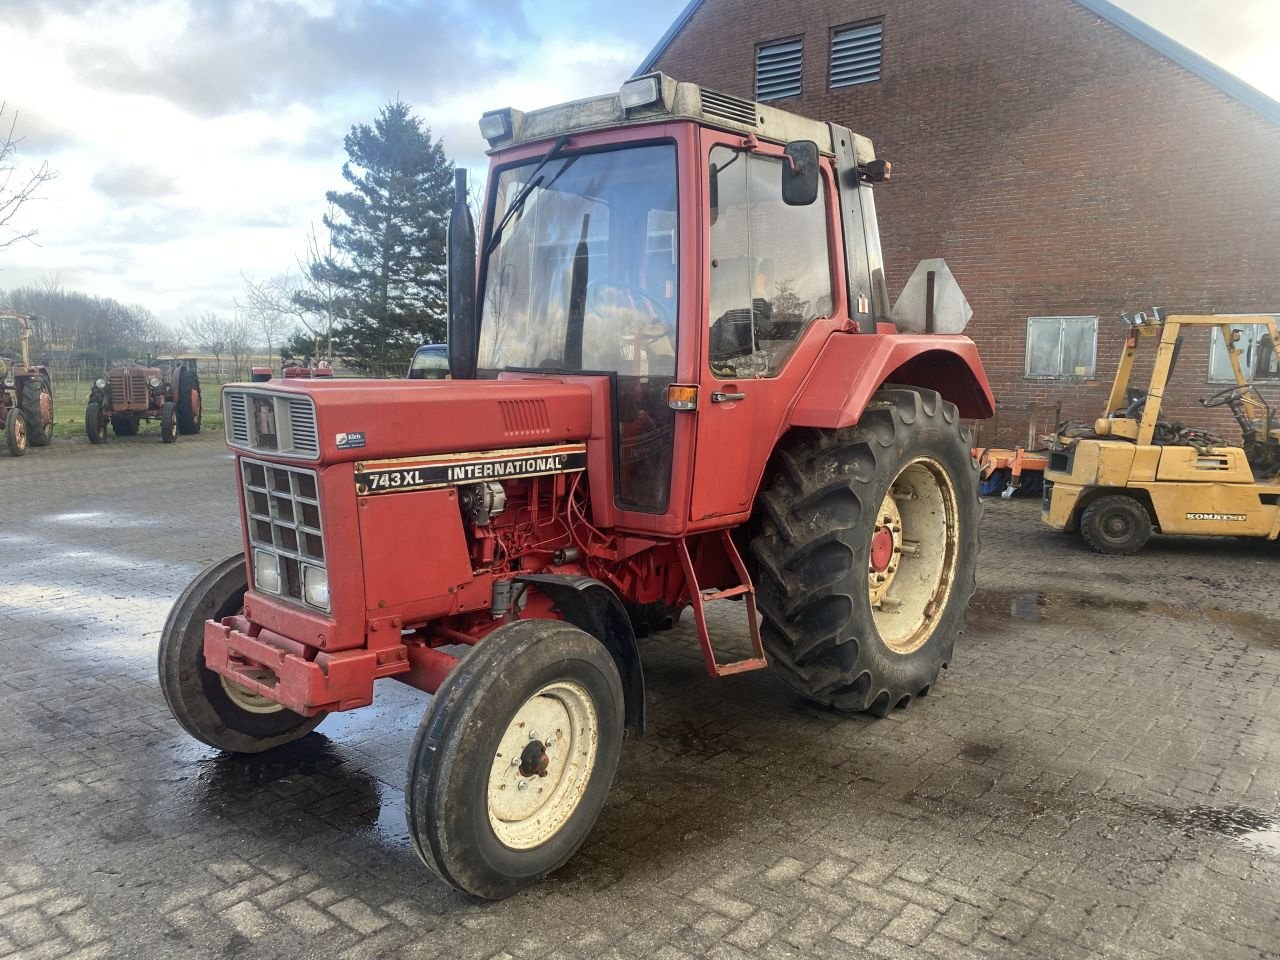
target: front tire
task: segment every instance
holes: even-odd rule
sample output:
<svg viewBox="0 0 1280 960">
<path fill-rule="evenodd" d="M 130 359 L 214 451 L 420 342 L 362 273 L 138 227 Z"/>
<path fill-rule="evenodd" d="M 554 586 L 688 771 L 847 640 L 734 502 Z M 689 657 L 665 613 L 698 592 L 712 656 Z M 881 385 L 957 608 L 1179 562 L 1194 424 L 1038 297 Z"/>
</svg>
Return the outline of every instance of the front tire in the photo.
<svg viewBox="0 0 1280 960">
<path fill-rule="evenodd" d="M 8 411 L 5 420 L 5 437 L 7 449 L 12 457 L 19 457 L 25 455 L 28 445 L 25 416 L 18 408 L 14 407 Z"/>
<path fill-rule="evenodd" d="M 203 647 L 205 621 L 239 614 L 248 585 L 244 555 L 236 554 L 206 569 L 189 585 L 172 608 L 162 631 L 158 654 L 158 673 L 162 693 L 175 719 L 193 737 L 210 746 L 232 753 L 258 753 L 299 739 L 314 730 L 326 714 L 305 717 L 269 701 L 223 678 L 205 665 Z"/>
<path fill-rule="evenodd" d="M 95 445 L 105 443 L 107 439 L 107 416 L 102 413 L 100 403 L 93 402 L 86 405 L 85 424 L 86 435 L 90 443 Z"/>
<path fill-rule="evenodd" d="M 457 888 L 485 899 L 503 899 L 564 865 L 583 843 L 602 809 L 618 764 L 624 727 L 624 698 L 618 671 L 607 649 L 588 633 L 559 620 L 527 620 L 500 627 L 475 646 L 445 680 L 426 711 L 412 749 L 406 784 L 406 810 L 410 833 L 419 856 L 436 875 Z"/>
<path fill-rule="evenodd" d="M 163 443 L 169 444 L 175 442 L 177 422 L 176 407 L 172 400 L 163 404 L 161 412 L 161 438 Z"/>
<path fill-rule="evenodd" d="M 1096 552 L 1108 555 L 1126 556 L 1136 553 L 1146 545 L 1152 532 L 1152 520 L 1146 508 L 1135 498 L 1123 494 L 1103 497 L 1096 500 L 1087 507 L 1081 516 L 1080 531 L 1087 544 Z"/>
<path fill-rule="evenodd" d="M 52 389 L 48 380 L 42 376 L 37 379 L 27 381 L 22 392 L 22 406 L 26 421 L 28 440 L 29 444 L 36 447 L 47 446 L 53 438 L 53 425 L 54 415 Z"/>
<path fill-rule="evenodd" d="M 934 391 L 888 386 L 875 394 L 856 428 L 808 433 L 782 451 L 778 471 L 763 494 L 760 530 L 752 542 L 763 639 L 770 666 L 784 683 L 811 700 L 845 711 L 869 711 L 881 717 L 929 691 L 951 659 L 955 638 L 963 631 L 966 608 L 974 592 L 979 535 L 978 471 L 955 407 Z"/>
<path fill-rule="evenodd" d="M 184 436 L 198 434 L 201 429 L 201 395 L 198 374 L 184 366 L 180 368 L 176 402 L 178 432 Z"/>
</svg>

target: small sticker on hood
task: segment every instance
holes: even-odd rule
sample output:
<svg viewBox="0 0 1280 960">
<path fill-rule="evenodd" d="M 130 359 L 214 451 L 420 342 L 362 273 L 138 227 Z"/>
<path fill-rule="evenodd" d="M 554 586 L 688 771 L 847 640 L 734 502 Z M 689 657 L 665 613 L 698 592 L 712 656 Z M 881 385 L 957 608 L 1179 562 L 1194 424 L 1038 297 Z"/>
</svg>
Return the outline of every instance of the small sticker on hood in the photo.
<svg viewBox="0 0 1280 960">
<path fill-rule="evenodd" d="M 348 432 L 336 434 L 336 447 L 341 450 L 350 449 L 361 448 L 365 447 L 365 434 L 362 430 L 361 432 Z"/>
</svg>

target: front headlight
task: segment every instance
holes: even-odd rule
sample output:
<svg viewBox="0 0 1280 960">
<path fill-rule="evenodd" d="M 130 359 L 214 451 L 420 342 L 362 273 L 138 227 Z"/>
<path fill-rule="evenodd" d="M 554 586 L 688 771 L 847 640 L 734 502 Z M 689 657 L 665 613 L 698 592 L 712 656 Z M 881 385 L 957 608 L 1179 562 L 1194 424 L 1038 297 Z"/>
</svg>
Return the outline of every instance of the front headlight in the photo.
<svg viewBox="0 0 1280 960">
<path fill-rule="evenodd" d="M 3 382 L 5 387 L 11 388 L 15 387 L 16 383 L 14 377 L 5 377 Z"/>
<path fill-rule="evenodd" d="M 149 380 L 149 384 L 152 389 L 160 389 L 162 382 L 159 377 L 154 377 Z"/>
<path fill-rule="evenodd" d="M 254 582 L 257 589 L 268 593 L 279 594 L 281 582 L 278 560 L 275 554 L 262 550 L 255 550 L 253 555 L 254 575 Z"/>
<path fill-rule="evenodd" d="M 311 605 L 325 610 L 329 609 L 329 591 L 327 579 L 327 571 L 323 568 L 308 565 L 304 565 L 302 575 L 305 601 Z"/>
<path fill-rule="evenodd" d="M 95 386 L 100 389 L 105 389 L 107 386 L 107 381 L 103 378 L 98 378 L 95 382 Z"/>
</svg>

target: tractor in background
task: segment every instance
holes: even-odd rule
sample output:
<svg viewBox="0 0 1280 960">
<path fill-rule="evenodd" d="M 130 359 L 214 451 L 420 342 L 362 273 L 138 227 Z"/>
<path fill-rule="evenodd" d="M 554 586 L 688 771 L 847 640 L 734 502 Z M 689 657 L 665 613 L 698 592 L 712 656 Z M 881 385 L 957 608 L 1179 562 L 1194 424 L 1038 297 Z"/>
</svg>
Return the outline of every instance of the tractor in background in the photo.
<svg viewBox="0 0 1280 960">
<path fill-rule="evenodd" d="M 281 372 L 282 379 L 315 379 L 332 378 L 334 374 L 331 361 L 324 359 L 318 360 L 313 365 L 310 361 L 290 358 L 283 362 Z M 253 366 L 251 370 L 251 382 L 265 382 L 273 379 L 273 372 L 271 366 Z"/>
<path fill-rule="evenodd" d="M 799 695 L 831 709 L 885 715 L 928 694 L 949 662 L 975 587 L 978 539 L 977 471 L 964 418 L 989 418 L 994 404 L 974 343 L 961 333 L 972 312 L 944 263 L 922 264 L 890 311 L 872 189 L 890 174 L 868 140 L 846 129 L 650 73 L 608 95 L 528 112 L 495 110 L 480 119 L 493 159 L 479 239 L 467 209 L 466 170 L 458 170 L 448 240 L 448 380 L 289 380 L 229 385 L 222 394 L 243 549 L 199 574 L 174 605 L 160 635 L 158 681 L 175 719 L 196 739 L 230 753 L 259 753 L 307 736 L 330 713 L 371 705 L 379 679 L 396 679 L 432 695 L 413 745 L 406 783 L 408 829 L 417 854 L 442 880 L 482 898 L 503 898 L 563 865 L 583 843 L 606 801 L 626 735 L 643 735 L 648 705 L 638 640 L 689 610 L 707 674 L 716 679 L 767 668 Z M 751 653 L 728 659 L 718 609 L 736 610 Z"/>
<path fill-rule="evenodd" d="M 115 367 L 96 380 L 91 390 L 85 413 L 85 432 L 91 444 L 106 443 L 108 424 L 117 437 L 135 436 L 142 420 L 160 420 L 162 443 L 173 443 L 178 435 L 199 434 L 201 427 L 201 388 L 195 359 L 176 359 L 168 360 L 138 359 L 132 364 Z"/>
<path fill-rule="evenodd" d="M 29 446 L 46 446 L 52 441 L 54 413 L 52 380 L 48 368 L 42 364 L 32 365 L 29 347 L 31 316 L 7 311 L 0 311 L 0 320 L 15 321 L 19 327 L 21 361 L 16 361 L 0 357 L 0 424 L 3 424 L 6 448 L 12 457 L 24 456 Z"/>
</svg>

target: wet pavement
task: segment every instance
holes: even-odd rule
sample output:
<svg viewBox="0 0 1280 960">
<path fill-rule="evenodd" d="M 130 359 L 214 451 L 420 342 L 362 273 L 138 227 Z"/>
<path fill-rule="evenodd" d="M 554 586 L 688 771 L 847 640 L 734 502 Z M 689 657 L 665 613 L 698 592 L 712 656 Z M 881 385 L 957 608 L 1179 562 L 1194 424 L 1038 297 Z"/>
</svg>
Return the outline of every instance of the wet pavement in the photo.
<svg viewBox="0 0 1280 960">
<path fill-rule="evenodd" d="M 167 714 L 154 679 L 155 642 L 171 601 L 200 567 L 238 548 L 230 461 L 216 436 L 165 446 L 146 436 L 94 448 L 71 440 L 0 465 L 6 505 L 0 548 L 0 957 L 554 957 L 558 958 L 809 957 L 1259 958 L 1280 954 L 1280 596 L 1274 589 L 1280 546 L 1240 541 L 1155 540 L 1139 558 L 1096 558 L 1077 540 L 1040 527 L 1034 501 L 987 501 L 977 599 L 952 667 L 928 697 L 883 721 L 841 717 L 803 703 L 765 673 L 708 681 L 688 622 L 645 646 L 651 733 L 626 747 L 613 795 L 584 851 L 555 877 L 503 904 L 479 904 L 443 886 L 420 865 L 407 840 L 401 795 L 408 748 L 427 698 L 394 682 L 382 682 L 373 708 L 328 718 L 309 739 L 264 757 L 231 759 L 189 740 Z M 713 622 L 721 636 L 743 637 L 732 612 Z"/>
</svg>

